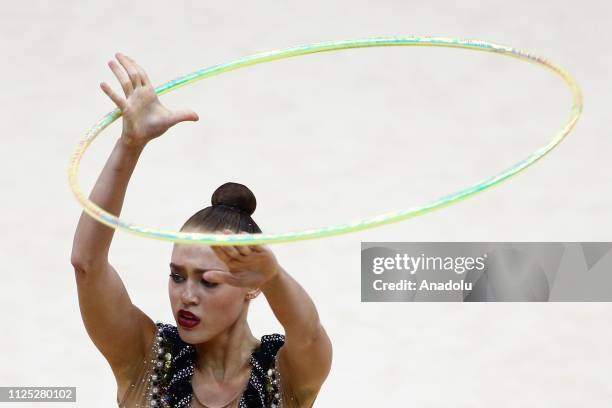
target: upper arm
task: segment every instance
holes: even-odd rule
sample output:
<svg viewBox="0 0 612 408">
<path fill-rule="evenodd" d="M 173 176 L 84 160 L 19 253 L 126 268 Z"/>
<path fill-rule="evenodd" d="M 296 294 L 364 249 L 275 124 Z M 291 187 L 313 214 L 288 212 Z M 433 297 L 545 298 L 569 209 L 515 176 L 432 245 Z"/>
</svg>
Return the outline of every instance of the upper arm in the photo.
<svg viewBox="0 0 612 408">
<path fill-rule="evenodd" d="M 278 360 L 281 382 L 287 385 L 301 406 L 310 406 L 318 393 L 321 386 L 327 377 L 331 368 L 332 354 L 332 347 L 331 342 L 324 328 L 319 324 L 319 329 L 311 339 L 297 339 L 286 336 L 284 345 L 278 350 Z"/>
<path fill-rule="evenodd" d="M 75 266 L 75 275 L 77 286 L 80 311 L 87 332 L 95 345 L 109 363 L 118 381 L 131 379 L 133 372 L 146 355 L 146 346 L 155 334 L 156 327 L 154 322 L 143 312 L 132 303 L 127 291 L 119 275 L 110 263 L 104 262 L 99 270 L 82 270 Z"/>
</svg>

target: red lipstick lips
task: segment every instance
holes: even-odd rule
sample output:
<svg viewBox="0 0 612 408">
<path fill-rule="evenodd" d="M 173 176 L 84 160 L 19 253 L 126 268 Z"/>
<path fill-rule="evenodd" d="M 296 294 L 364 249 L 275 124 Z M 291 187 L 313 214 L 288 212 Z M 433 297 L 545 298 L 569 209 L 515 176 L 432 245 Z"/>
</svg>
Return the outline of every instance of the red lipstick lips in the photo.
<svg viewBox="0 0 612 408">
<path fill-rule="evenodd" d="M 197 316 L 190 312 L 182 309 L 181 308 L 178 312 L 177 322 L 181 326 L 189 329 L 195 327 L 198 323 L 199 325 L 200 320 Z"/>
</svg>

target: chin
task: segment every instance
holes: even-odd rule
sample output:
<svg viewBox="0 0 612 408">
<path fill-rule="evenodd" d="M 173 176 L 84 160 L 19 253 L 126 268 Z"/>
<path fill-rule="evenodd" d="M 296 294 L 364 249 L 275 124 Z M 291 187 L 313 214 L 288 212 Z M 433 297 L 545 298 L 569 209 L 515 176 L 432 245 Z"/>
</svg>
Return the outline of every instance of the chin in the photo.
<svg viewBox="0 0 612 408">
<path fill-rule="evenodd" d="M 205 330 L 195 328 L 191 329 L 185 328 L 177 323 L 178 334 L 182 341 L 189 344 L 195 344 L 205 342 L 208 336 Z"/>
</svg>

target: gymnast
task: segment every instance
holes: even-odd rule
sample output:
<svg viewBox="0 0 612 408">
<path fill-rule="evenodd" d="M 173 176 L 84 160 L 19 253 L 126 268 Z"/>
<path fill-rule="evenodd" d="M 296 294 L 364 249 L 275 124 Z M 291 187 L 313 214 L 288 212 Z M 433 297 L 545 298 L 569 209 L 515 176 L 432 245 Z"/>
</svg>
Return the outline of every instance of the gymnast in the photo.
<svg viewBox="0 0 612 408">
<path fill-rule="evenodd" d="M 168 289 L 171 309 L 177 326 L 153 320 L 133 304 L 119 275 L 107 258 L 115 229 L 102 224 L 83 212 L 75 232 L 71 260 L 75 273 L 80 311 L 85 328 L 92 341 L 108 362 L 117 382 L 117 403 L 119 407 L 243 407 L 311 407 L 331 369 L 332 347 L 312 299 L 279 263 L 271 250 L 263 245 L 199 245 L 175 243 L 170 260 Z M 145 146 L 177 123 L 198 120 L 198 115 L 191 110 L 171 111 L 161 104 L 145 71 L 131 57 L 117 52 L 108 65 L 123 88 L 124 98 L 103 81 L 100 87 L 122 112 L 123 124 L 122 132 L 91 193 L 90 200 L 108 212 L 119 217 L 130 177 Z M 263 233 L 251 216 L 256 208 L 256 199 L 251 190 L 240 183 L 228 182 L 215 189 L 209 206 L 193 214 L 180 229 L 185 232 L 253 234 Z M 262 293 L 284 330 L 284 334 L 275 333 L 256 338 L 251 332 L 247 319 L 250 301 Z"/>
</svg>

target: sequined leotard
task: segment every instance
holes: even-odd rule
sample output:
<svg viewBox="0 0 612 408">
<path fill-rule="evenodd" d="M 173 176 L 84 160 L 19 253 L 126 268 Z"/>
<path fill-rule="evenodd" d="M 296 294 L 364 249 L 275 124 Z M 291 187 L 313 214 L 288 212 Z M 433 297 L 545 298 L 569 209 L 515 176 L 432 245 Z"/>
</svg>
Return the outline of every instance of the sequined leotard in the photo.
<svg viewBox="0 0 612 408">
<path fill-rule="evenodd" d="M 191 378 L 194 371 L 195 347 L 180 340 L 176 326 L 162 323 L 158 321 L 156 338 L 141 366 L 139 375 L 126 392 L 121 401 L 117 401 L 120 408 L 170 407 L 175 408 L 190 407 L 193 394 Z M 289 397 L 289 392 L 283 388 L 277 366 L 276 356 L 285 339 L 283 335 L 275 334 L 261 336 L 261 344 L 252 353 L 250 359 L 251 371 L 248 383 L 240 398 L 234 403 L 237 408 L 292 408 L 297 406 L 293 397 Z"/>
</svg>

